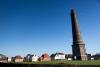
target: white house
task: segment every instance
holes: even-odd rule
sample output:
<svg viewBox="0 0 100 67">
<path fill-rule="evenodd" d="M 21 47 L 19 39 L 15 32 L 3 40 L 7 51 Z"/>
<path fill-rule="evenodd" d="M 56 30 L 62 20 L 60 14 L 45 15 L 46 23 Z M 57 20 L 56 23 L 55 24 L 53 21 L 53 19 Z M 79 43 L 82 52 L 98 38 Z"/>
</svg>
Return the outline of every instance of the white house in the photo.
<svg viewBox="0 0 100 67">
<path fill-rule="evenodd" d="M 34 60 L 34 62 L 38 61 L 38 59 L 39 57 L 35 55 L 33 56 L 32 57 L 32 63 Z"/>
<path fill-rule="evenodd" d="M 94 60 L 93 56 L 92 58 L 91 56 L 91 60 Z"/>
<path fill-rule="evenodd" d="M 8 58 L 8 62 L 11 62 L 11 58 Z"/>
<path fill-rule="evenodd" d="M 65 54 L 63 53 L 56 53 L 51 55 L 51 60 L 64 60 L 65 58 Z"/>
</svg>

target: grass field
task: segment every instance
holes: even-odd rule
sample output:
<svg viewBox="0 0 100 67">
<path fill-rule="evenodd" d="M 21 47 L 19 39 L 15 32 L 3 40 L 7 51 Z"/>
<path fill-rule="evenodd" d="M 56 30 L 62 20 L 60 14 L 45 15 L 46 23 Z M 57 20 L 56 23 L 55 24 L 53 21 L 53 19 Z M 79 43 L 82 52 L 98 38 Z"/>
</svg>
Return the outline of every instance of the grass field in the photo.
<svg viewBox="0 0 100 67">
<path fill-rule="evenodd" d="M 39 62 L 22 62 L 18 63 L 10 62 L 13 64 L 55 64 L 53 65 L 58 64 L 69 64 L 76 65 L 74 64 L 81 65 L 100 65 L 100 60 L 91 60 L 87 61 L 51 61 Z"/>
</svg>

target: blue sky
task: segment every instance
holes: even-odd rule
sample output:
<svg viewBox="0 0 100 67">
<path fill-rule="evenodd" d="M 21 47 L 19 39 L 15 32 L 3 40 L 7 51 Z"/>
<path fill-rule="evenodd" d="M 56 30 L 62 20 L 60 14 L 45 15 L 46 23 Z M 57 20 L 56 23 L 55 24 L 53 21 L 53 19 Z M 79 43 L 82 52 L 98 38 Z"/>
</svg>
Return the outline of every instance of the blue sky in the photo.
<svg viewBox="0 0 100 67">
<path fill-rule="evenodd" d="M 86 45 L 85 45 L 87 53 L 95 54 L 100 52 L 99 41 L 100 43 L 100 30 L 99 32 L 100 26 L 100 0 L 0 0 L 0 53 L 9 56 L 9 57 L 17 55 L 25 56 L 26 54 L 30 53 L 38 55 L 45 53 L 51 54 L 57 52 L 62 52 L 67 54 L 68 53 L 72 53 L 72 46 L 71 48 L 72 42 L 72 37 L 71 24 L 70 11 L 73 7 L 76 10 L 77 14 L 78 21 L 80 26 L 81 33 L 83 40 Z"/>
</svg>

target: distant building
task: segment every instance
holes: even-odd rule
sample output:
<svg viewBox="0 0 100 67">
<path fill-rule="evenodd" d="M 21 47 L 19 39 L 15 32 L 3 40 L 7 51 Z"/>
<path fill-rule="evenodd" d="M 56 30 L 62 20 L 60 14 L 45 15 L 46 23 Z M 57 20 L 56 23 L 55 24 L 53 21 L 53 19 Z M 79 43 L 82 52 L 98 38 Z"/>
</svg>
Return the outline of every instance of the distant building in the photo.
<svg viewBox="0 0 100 67">
<path fill-rule="evenodd" d="M 12 61 L 11 58 L 8 58 L 8 62 L 11 62 Z"/>
<path fill-rule="evenodd" d="M 100 53 L 96 53 L 98 54 L 91 56 L 95 59 L 93 60 L 100 60 Z"/>
<path fill-rule="evenodd" d="M 51 57 L 51 60 L 64 60 L 65 58 L 65 54 L 63 53 L 56 53 L 54 54 L 53 54 L 49 57 Z"/>
<path fill-rule="evenodd" d="M 5 55 L 1 54 L 0 55 L 0 62 L 6 63 L 7 61 L 7 57 Z"/>
<path fill-rule="evenodd" d="M 35 55 L 33 56 L 32 57 L 32 63 L 34 60 L 34 62 L 38 61 L 38 59 L 39 57 Z"/>
<path fill-rule="evenodd" d="M 31 54 L 27 54 L 25 58 L 24 58 L 26 62 L 33 62 L 34 60 L 34 62 L 38 61 L 38 59 L 39 57 L 35 55 Z"/>
<path fill-rule="evenodd" d="M 32 60 L 32 56 L 34 55 L 30 54 L 27 54 L 25 58 L 26 63 L 27 62 L 31 62 Z"/>
<path fill-rule="evenodd" d="M 15 57 L 11 57 L 11 62 L 15 62 Z"/>
<path fill-rule="evenodd" d="M 65 58 L 68 60 L 72 60 L 73 56 L 72 54 L 65 54 Z"/>
<path fill-rule="evenodd" d="M 41 57 L 39 57 L 39 61 L 51 61 L 51 60 L 50 56 L 46 53 L 44 53 L 44 55 L 43 53 Z"/>
<path fill-rule="evenodd" d="M 87 54 L 87 59 L 90 60 L 91 60 L 91 54 Z"/>
<path fill-rule="evenodd" d="M 91 60 L 94 60 L 94 57 L 91 57 Z"/>
<path fill-rule="evenodd" d="M 19 56 L 15 56 L 14 59 L 15 62 L 23 62 L 24 59 L 20 56 L 18 55 Z"/>
</svg>

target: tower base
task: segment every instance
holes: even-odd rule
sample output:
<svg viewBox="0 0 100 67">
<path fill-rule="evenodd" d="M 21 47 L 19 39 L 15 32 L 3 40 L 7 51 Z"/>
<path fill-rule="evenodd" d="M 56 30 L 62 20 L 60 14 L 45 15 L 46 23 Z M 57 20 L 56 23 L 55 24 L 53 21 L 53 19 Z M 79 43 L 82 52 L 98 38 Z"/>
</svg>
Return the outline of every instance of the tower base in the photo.
<svg viewBox="0 0 100 67">
<path fill-rule="evenodd" d="M 72 46 L 73 56 L 73 60 L 87 60 L 87 55 L 85 49 L 85 45 L 83 44 L 75 44 L 73 45 Z"/>
</svg>

